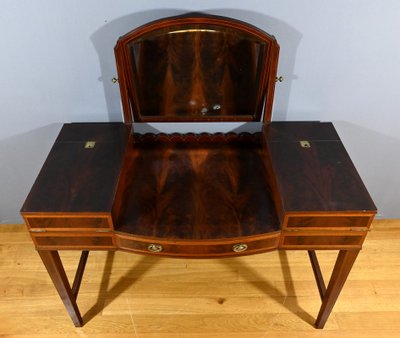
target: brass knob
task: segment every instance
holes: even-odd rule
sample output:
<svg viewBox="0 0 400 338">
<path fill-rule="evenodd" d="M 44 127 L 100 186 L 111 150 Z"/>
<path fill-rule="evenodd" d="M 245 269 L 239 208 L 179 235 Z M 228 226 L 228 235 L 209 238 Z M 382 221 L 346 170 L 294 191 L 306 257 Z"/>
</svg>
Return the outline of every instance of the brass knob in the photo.
<svg viewBox="0 0 400 338">
<path fill-rule="evenodd" d="M 162 251 L 163 249 L 162 245 L 156 244 L 150 244 L 148 245 L 148 249 L 150 252 L 154 252 L 157 253 Z"/>
<path fill-rule="evenodd" d="M 114 84 L 120 81 L 117 79 L 119 78 L 113 77 L 111 81 L 113 82 L 111 83 L 115 83 Z"/>
<path fill-rule="evenodd" d="M 242 243 L 238 244 L 233 245 L 232 250 L 237 253 L 246 251 L 248 247 L 246 244 Z"/>
<path fill-rule="evenodd" d="M 283 82 L 284 80 L 283 76 L 278 76 L 280 77 L 276 77 L 275 82 Z"/>
</svg>

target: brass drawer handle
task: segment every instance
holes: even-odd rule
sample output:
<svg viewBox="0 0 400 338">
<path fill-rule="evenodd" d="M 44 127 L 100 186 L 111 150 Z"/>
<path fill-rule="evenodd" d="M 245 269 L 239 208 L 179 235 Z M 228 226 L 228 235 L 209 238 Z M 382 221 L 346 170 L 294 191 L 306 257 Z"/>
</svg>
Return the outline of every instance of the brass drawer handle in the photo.
<svg viewBox="0 0 400 338">
<path fill-rule="evenodd" d="M 242 243 L 241 244 L 237 244 L 233 245 L 232 250 L 237 253 L 246 251 L 248 247 L 246 244 Z"/>
<path fill-rule="evenodd" d="M 157 253 L 162 251 L 163 249 L 162 245 L 156 244 L 149 244 L 148 247 L 147 247 L 150 252 L 154 252 Z"/>
</svg>

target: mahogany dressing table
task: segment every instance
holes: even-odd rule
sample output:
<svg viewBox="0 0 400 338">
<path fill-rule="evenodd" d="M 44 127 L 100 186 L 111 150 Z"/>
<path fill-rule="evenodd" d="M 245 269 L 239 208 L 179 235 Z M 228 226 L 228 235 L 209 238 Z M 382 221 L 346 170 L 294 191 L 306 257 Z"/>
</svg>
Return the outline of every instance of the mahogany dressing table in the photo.
<svg viewBox="0 0 400 338">
<path fill-rule="evenodd" d="M 124 117 L 124 123 L 70 123 L 63 126 L 21 210 L 36 248 L 75 326 L 84 325 L 76 301 L 89 250 L 122 250 L 134 253 L 173 257 L 207 258 L 216 257 L 233 257 L 277 250 L 308 250 L 322 302 L 315 324 L 316 328 L 323 328 L 360 250 L 376 211 L 375 206 L 331 123 L 311 122 L 271 122 L 271 116 L 278 59 L 279 47 L 274 37 L 246 23 L 223 17 L 191 14 L 155 21 L 130 32 L 118 40 L 115 51 Z M 258 132 L 139 134 L 134 128 L 144 122 L 166 123 L 171 122 L 258 122 Z M 82 256 L 71 288 L 58 254 L 58 250 L 82 250 Z M 339 250 L 329 284 L 325 287 L 315 250 Z"/>
</svg>

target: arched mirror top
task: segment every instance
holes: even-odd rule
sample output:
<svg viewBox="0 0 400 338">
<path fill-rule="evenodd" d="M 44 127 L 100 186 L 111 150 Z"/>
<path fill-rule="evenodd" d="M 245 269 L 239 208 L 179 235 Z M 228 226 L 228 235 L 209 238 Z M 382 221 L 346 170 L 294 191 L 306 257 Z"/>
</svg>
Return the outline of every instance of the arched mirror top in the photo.
<svg viewBox="0 0 400 338">
<path fill-rule="evenodd" d="M 279 47 L 274 37 L 246 23 L 229 18 L 205 15 L 189 15 L 163 19 L 147 24 L 132 31 L 119 39 L 115 49 L 125 122 L 158 122 L 261 121 L 263 115 L 265 120 L 270 120 L 274 90 Z"/>
</svg>

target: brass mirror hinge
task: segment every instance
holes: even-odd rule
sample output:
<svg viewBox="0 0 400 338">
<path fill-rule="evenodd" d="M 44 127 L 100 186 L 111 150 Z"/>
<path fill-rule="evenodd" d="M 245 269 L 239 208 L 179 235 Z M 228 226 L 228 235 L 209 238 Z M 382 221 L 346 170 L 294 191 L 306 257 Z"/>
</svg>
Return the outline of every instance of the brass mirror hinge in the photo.
<svg viewBox="0 0 400 338">
<path fill-rule="evenodd" d="M 275 82 L 283 82 L 284 81 L 284 77 L 282 76 L 278 76 L 280 77 L 276 77 Z"/>
<path fill-rule="evenodd" d="M 114 76 L 111 80 L 113 84 L 114 82 L 114 84 L 119 82 L 119 79 L 115 77 Z"/>
</svg>

